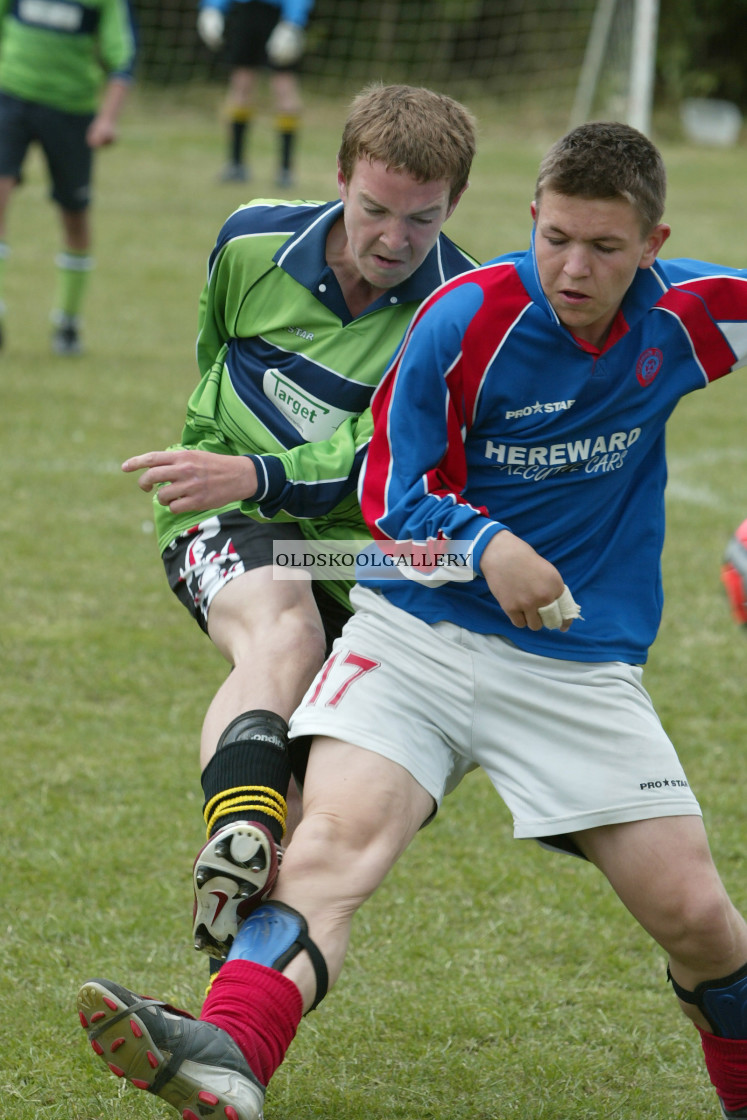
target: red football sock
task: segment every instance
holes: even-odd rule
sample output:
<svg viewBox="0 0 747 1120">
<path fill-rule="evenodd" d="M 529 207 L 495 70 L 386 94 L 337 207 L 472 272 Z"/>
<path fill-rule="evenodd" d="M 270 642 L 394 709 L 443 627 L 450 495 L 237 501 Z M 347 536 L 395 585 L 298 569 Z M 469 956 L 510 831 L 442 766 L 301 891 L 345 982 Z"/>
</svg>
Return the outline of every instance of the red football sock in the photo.
<svg viewBox="0 0 747 1120">
<path fill-rule="evenodd" d="M 707 1069 L 713 1085 L 728 1111 L 739 1111 L 747 1107 L 747 1040 L 721 1038 L 698 1028 L 700 1035 Z"/>
<path fill-rule="evenodd" d="M 211 1022 L 226 1031 L 238 1045 L 255 1075 L 265 1087 L 283 1059 L 295 1035 L 303 1013 L 302 996 L 297 986 L 278 971 L 250 961 L 235 959 L 225 963 L 214 980 L 201 1012 L 200 1019 Z"/>
</svg>

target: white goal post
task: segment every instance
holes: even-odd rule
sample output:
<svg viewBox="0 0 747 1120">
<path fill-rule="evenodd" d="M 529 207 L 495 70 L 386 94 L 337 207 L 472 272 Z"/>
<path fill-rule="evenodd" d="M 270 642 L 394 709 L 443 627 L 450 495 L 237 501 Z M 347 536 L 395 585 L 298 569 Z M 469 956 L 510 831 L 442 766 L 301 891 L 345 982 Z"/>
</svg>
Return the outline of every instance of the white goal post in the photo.
<svg viewBox="0 0 747 1120">
<path fill-rule="evenodd" d="M 571 127 L 597 116 L 621 119 L 646 134 L 650 131 L 652 113 L 659 10 L 658 0 L 598 0 L 576 91 L 571 117 Z"/>
</svg>

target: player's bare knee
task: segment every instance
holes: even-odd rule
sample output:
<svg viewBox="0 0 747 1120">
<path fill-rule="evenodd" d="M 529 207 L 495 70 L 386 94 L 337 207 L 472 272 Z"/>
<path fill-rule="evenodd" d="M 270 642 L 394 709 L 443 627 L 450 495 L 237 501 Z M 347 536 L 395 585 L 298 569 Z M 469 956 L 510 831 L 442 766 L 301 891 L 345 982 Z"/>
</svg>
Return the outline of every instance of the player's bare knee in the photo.
<svg viewBox="0 0 747 1120">
<path fill-rule="evenodd" d="M 302 820 L 297 829 L 296 838 L 299 842 L 294 845 L 293 852 L 288 851 L 288 861 L 303 874 L 311 874 L 337 862 L 341 851 L 347 853 L 352 839 L 350 826 L 335 814 L 328 811 L 310 810 L 306 805 Z"/>
<path fill-rule="evenodd" d="M 318 881 L 321 876 L 334 878 L 339 899 L 350 899 L 353 909 L 375 890 L 394 862 L 399 852 L 377 814 L 371 819 L 363 811 L 359 814 L 338 814 L 331 810 L 319 810 L 311 812 L 307 809 L 292 844 L 288 848 L 283 867 L 283 881 L 285 886 L 292 876 L 296 882 Z"/>
<path fill-rule="evenodd" d="M 315 610 L 311 611 L 307 607 L 297 605 L 280 611 L 264 629 L 262 644 L 276 657 L 304 663 L 316 672 L 324 662 L 325 652 L 325 638 L 323 626 Z"/>
<path fill-rule="evenodd" d="M 317 615 L 303 607 L 294 607 L 274 612 L 258 612 L 243 621 L 240 630 L 235 631 L 231 643 L 231 661 L 239 672 L 245 667 L 250 674 L 255 674 L 258 661 L 266 667 L 273 664 L 310 681 L 323 664 L 325 655 L 325 639 L 323 627 Z"/>
<path fill-rule="evenodd" d="M 719 884 L 715 882 L 711 888 L 688 892 L 676 912 L 671 916 L 665 943 L 667 949 L 674 958 L 685 963 L 695 971 L 715 969 L 717 975 L 734 955 L 737 945 L 733 907 Z"/>
</svg>

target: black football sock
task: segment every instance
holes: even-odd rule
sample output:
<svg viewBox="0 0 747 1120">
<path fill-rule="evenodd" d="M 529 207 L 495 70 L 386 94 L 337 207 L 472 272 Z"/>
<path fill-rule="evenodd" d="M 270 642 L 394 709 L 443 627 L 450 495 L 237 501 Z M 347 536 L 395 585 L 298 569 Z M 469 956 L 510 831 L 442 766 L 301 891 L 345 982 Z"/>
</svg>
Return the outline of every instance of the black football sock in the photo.
<svg viewBox="0 0 747 1120">
<path fill-rule="evenodd" d="M 252 710 L 234 719 L 221 736 L 215 754 L 203 771 L 201 779 L 205 800 L 203 812 L 209 836 L 224 825 L 238 821 L 254 821 L 265 824 L 278 845 L 284 835 L 287 817 L 286 795 L 291 777 L 291 768 L 288 750 L 288 725 L 284 719 L 272 711 Z"/>
<path fill-rule="evenodd" d="M 289 173 L 292 168 L 298 125 L 298 118 L 290 115 L 278 117 L 276 123 L 280 148 L 279 153 L 280 169 Z"/>
<path fill-rule="evenodd" d="M 229 145 L 229 156 L 230 162 L 237 165 L 242 165 L 244 158 L 244 153 L 249 125 L 247 119 L 242 118 L 240 119 L 233 119 L 230 124 Z"/>
</svg>

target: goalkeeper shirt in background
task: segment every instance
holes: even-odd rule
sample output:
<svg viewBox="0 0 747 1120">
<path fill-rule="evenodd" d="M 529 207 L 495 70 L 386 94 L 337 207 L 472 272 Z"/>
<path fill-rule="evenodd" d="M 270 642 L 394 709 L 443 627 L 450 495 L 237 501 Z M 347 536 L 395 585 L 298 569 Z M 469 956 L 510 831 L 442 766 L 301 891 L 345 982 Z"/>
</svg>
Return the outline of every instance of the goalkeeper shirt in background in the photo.
<svg viewBox="0 0 747 1120">
<path fill-rule="evenodd" d="M 293 23 L 303 28 L 306 27 L 313 4 L 313 0 L 264 0 L 264 2 L 279 10 L 279 19 Z M 199 7 L 201 9 L 210 7 L 226 13 L 233 3 L 246 3 L 250 0 L 200 0 Z"/>
</svg>

